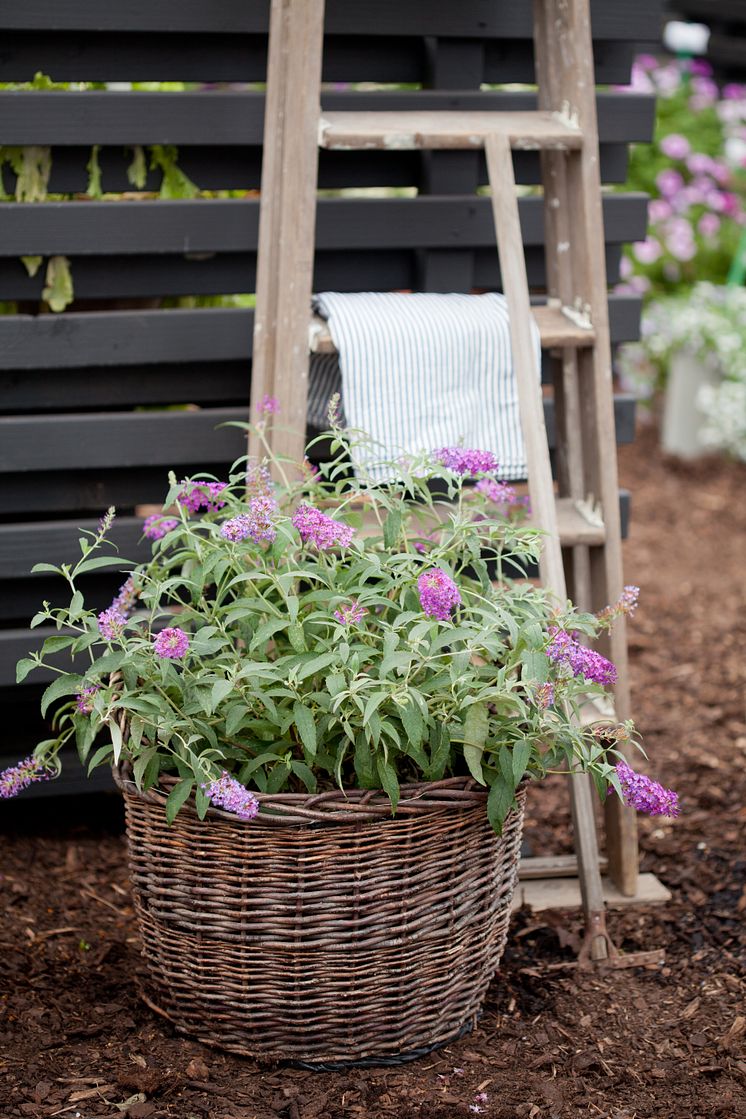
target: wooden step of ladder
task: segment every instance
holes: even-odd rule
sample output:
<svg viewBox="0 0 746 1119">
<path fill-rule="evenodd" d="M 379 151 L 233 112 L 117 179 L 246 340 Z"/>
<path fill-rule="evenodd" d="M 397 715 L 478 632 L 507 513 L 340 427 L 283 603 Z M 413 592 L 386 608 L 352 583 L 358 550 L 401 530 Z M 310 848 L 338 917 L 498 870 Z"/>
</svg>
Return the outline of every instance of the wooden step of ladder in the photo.
<svg viewBox="0 0 746 1119">
<path fill-rule="evenodd" d="M 320 112 L 320 89 L 324 0 L 272 0 L 252 380 L 252 406 L 268 393 L 278 398 L 285 423 L 271 434 L 275 452 L 300 460 L 305 433 L 318 149 L 484 148 L 487 163 L 504 292 L 507 299 L 533 519 L 547 534 L 539 568 L 543 582 L 563 603 L 568 593 L 582 610 L 599 610 L 622 594 L 621 540 L 594 76 L 589 0 L 534 0 L 534 41 L 539 110 L 530 112 Z M 597 959 L 616 954 L 604 927 L 604 902 L 590 781 L 584 774 L 569 777 L 579 882 L 586 919 L 586 954 Z M 512 162 L 512 149 L 539 150 L 544 190 L 548 303 L 543 309 L 530 305 Z M 606 828 L 610 875 L 623 896 L 635 896 L 637 877 L 635 814 L 609 797 Z M 555 499 L 531 324 L 532 316 L 553 356 L 557 420 L 560 504 Z M 629 713 L 625 632 L 621 620 L 603 650 L 617 664 L 616 715 L 623 720 Z M 561 509 L 577 512 L 600 508 L 596 524 L 579 525 L 560 540 Z M 317 353 L 328 345 L 323 327 L 313 323 L 312 333 Z"/>
</svg>

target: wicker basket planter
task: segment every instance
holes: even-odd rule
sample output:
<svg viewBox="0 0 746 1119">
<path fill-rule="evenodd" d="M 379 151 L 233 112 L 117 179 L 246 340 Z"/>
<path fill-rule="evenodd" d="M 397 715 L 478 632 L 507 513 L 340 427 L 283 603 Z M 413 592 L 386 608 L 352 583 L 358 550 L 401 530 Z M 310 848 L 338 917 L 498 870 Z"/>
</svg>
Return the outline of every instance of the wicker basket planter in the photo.
<svg viewBox="0 0 746 1119">
<path fill-rule="evenodd" d="M 525 790 L 518 790 L 518 810 L 509 814 L 502 837 L 496 837 L 487 821 L 484 792 L 468 778 L 405 787 L 395 819 L 384 794 L 359 791 L 262 796 L 260 817 L 248 823 L 213 808 L 202 822 L 188 805 L 168 827 L 163 808 L 168 788 L 139 793 L 125 770 L 114 774 L 125 800 L 133 891 L 149 978 L 145 999 L 184 1032 L 203 1042 L 242 1055 L 323 1065 L 401 1060 L 448 1042 L 472 1027 L 505 945 L 521 836 Z"/>
</svg>

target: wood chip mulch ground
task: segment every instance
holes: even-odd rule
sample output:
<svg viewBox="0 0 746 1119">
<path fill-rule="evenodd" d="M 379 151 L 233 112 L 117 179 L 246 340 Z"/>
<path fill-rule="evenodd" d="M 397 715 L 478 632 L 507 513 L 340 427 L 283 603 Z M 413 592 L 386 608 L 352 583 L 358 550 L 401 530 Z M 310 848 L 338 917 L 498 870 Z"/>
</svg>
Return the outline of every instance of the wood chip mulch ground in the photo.
<svg viewBox="0 0 746 1119">
<path fill-rule="evenodd" d="M 358 1117 L 437 1119 L 574 1119 L 741 1119 L 746 1116 L 746 780 L 746 529 L 746 468 L 714 459 L 686 466 L 661 457 L 652 430 L 643 430 L 636 444 L 621 451 L 621 480 L 633 493 L 632 533 L 625 547 L 626 577 L 642 587 L 641 606 L 630 628 L 634 707 L 650 758 L 648 771 L 681 793 L 685 812 L 678 821 L 641 820 L 643 870 L 654 872 L 672 891 L 673 901 L 661 908 L 633 908 L 611 914 L 609 928 L 625 951 L 663 947 L 665 965 L 603 974 L 575 970 L 570 942 L 580 929 L 577 913 L 517 914 L 501 971 L 493 983 L 479 1029 L 458 1043 L 405 1067 L 326 1073 L 270 1067 L 215 1052 L 178 1036 L 138 1000 L 133 979 L 141 966 L 127 883 L 120 805 L 114 796 L 18 802 L 1 809 L 0 908 L 0 1119 L 99 1119 L 352 1119 Z M 571 849 L 564 788 L 549 785 L 532 790 L 528 838 L 535 854 Z"/>
</svg>

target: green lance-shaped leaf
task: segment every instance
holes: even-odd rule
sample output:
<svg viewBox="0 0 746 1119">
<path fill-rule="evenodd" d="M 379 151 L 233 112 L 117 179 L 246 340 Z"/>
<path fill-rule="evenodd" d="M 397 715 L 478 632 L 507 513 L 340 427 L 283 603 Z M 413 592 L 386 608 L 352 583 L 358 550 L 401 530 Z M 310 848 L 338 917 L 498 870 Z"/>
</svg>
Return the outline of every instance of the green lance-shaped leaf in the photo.
<svg viewBox="0 0 746 1119">
<path fill-rule="evenodd" d="M 300 701 L 296 701 L 293 707 L 294 721 L 305 749 L 311 757 L 315 756 L 317 748 L 317 739 L 315 722 L 312 712 L 304 705 Z"/>
<path fill-rule="evenodd" d="M 400 793 L 399 782 L 395 771 L 389 762 L 380 754 L 376 759 L 376 765 L 381 783 L 382 787 L 390 799 L 392 807 L 392 813 L 394 813 L 398 804 Z"/>
<path fill-rule="evenodd" d="M 486 784 L 482 771 L 482 758 L 489 727 L 487 706 L 483 703 L 474 703 L 468 707 L 464 723 L 464 744 L 463 748 L 464 756 L 471 774 L 479 784 Z"/>
<path fill-rule="evenodd" d="M 506 781 L 501 774 L 497 774 L 488 794 L 487 811 L 489 822 L 497 834 L 502 834 L 503 825 L 514 799 L 514 789 L 511 781 Z"/>
<path fill-rule="evenodd" d="M 178 812 L 188 799 L 194 786 L 193 779 L 185 778 L 178 782 L 172 790 L 167 799 L 165 807 L 165 811 L 167 823 L 172 824 Z"/>
</svg>

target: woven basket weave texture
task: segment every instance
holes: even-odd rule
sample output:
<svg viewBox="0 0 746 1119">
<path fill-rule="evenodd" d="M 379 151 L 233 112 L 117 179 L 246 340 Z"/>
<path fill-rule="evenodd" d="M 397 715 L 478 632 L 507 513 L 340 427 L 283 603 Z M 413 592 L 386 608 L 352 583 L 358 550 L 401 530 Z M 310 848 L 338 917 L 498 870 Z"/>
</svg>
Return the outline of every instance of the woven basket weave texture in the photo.
<svg viewBox="0 0 746 1119">
<path fill-rule="evenodd" d="M 485 793 L 466 778 L 403 788 L 403 810 L 392 820 L 387 799 L 376 793 L 331 793 L 320 797 L 262 796 L 260 816 L 249 823 L 211 809 L 203 822 L 188 804 L 169 827 L 164 814 L 165 789 L 140 793 L 126 776 L 116 774 L 125 799 L 132 884 L 149 979 L 145 998 L 181 1031 L 203 1042 L 241 1055 L 324 1064 L 399 1057 L 448 1042 L 473 1024 L 505 945 L 521 837 L 525 789 L 518 790 L 518 810 L 510 813 L 502 837 L 495 836 L 486 818 Z"/>
</svg>

